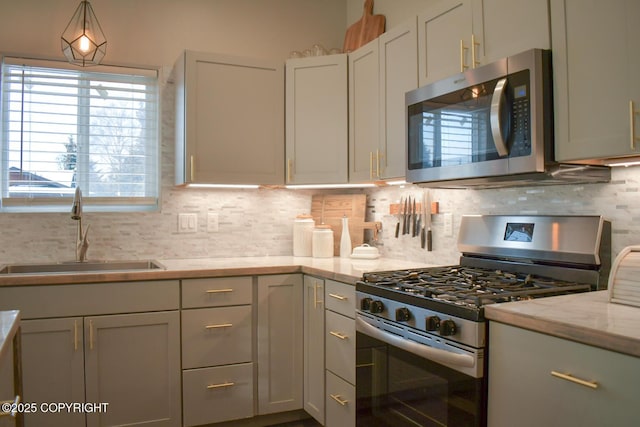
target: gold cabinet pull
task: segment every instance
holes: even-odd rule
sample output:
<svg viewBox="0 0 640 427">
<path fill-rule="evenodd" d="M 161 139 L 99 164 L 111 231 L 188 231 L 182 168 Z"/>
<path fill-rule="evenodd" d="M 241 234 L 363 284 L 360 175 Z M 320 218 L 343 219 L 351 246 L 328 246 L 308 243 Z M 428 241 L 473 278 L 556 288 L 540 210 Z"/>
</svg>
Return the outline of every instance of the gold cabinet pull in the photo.
<svg viewBox="0 0 640 427">
<path fill-rule="evenodd" d="M 329 296 L 342 301 L 347 300 L 347 297 L 342 296 L 337 294 L 330 293 Z"/>
<path fill-rule="evenodd" d="M 569 374 L 566 374 L 555 371 L 551 371 L 551 375 L 558 378 L 562 379 L 593 389 L 598 389 L 598 384 L 594 381 L 588 381 L 577 378 Z"/>
<path fill-rule="evenodd" d="M 460 41 L 460 71 L 463 72 L 467 69 L 469 68 L 469 66 L 465 64 L 465 54 L 468 50 L 468 48 L 464 46 L 464 41 L 462 38 Z"/>
<path fill-rule="evenodd" d="M 333 336 L 334 336 L 342 340 L 344 340 L 348 339 L 348 336 L 338 332 L 330 331 L 329 333 Z"/>
<path fill-rule="evenodd" d="M 636 142 L 640 141 L 640 137 L 636 137 L 635 126 L 635 115 L 640 114 L 640 110 L 635 110 L 635 105 L 633 100 L 630 100 L 629 104 L 630 122 L 630 148 L 635 151 L 636 147 Z"/>
<path fill-rule="evenodd" d="M 380 171 L 380 164 L 381 166 L 380 157 L 380 150 L 378 149 L 376 149 L 376 176 L 379 180 L 381 176 Z"/>
<path fill-rule="evenodd" d="M 194 155 L 191 155 L 190 158 L 190 181 L 193 183 L 195 180 L 195 162 Z"/>
<path fill-rule="evenodd" d="M 205 329 L 209 330 L 210 329 L 215 329 L 232 327 L 233 325 L 230 323 L 225 323 L 223 324 L 207 325 L 206 324 Z"/>
<path fill-rule="evenodd" d="M 207 389 L 214 389 L 230 387 L 235 385 L 235 383 L 233 382 L 226 382 L 224 383 L 207 385 Z"/>
<path fill-rule="evenodd" d="M 346 406 L 349 402 L 348 400 L 343 399 L 341 395 L 338 395 L 330 394 L 330 397 L 342 406 Z"/>
<path fill-rule="evenodd" d="M 89 332 L 90 350 L 93 350 L 94 346 L 94 336 L 93 321 L 91 320 L 89 320 Z"/>
<path fill-rule="evenodd" d="M 225 288 L 227 289 L 213 289 L 207 290 L 205 291 L 208 295 L 209 294 L 226 293 L 233 292 L 233 289 L 229 288 Z"/>
<path fill-rule="evenodd" d="M 11 405 L 12 410 L 10 411 L 0 411 L 0 417 L 9 416 L 13 417 L 15 418 L 18 412 L 18 408 L 19 404 L 21 401 L 21 397 L 18 395 L 16 395 L 14 400 L 10 400 L 0 401 L 0 402 L 3 406 L 8 404 Z"/>
<path fill-rule="evenodd" d="M 480 43 L 476 41 L 475 35 L 473 33 L 471 36 L 472 42 L 471 46 L 472 52 L 472 68 L 476 68 L 479 64 L 480 66 L 480 61 L 477 60 L 477 49 L 480 45 Z"/>
<path fill-rule="evenodd" d="M 318 282 L 314 282 L 314 308 L 315 308 L 319 307 L 317 306 L 323 303 L 323 301 L 322 300 L 318 300 L 318 288 L 321 288 L 321 285 L 318 284 Z"/>
<path fill-rule="evenodd" d="M 287 160 L 287 168 L 286 175 L 287 173 L 286 179 L 287 183 L 291 183 L 292 181 L 292 160 L 293 159 L 289 158 Z"/>
<path fill-rule="evenodd" d="M 78 327 L 77 320 L 74 320 L 74 351 L 77 351 L 78 349 Z"/>
</svg>

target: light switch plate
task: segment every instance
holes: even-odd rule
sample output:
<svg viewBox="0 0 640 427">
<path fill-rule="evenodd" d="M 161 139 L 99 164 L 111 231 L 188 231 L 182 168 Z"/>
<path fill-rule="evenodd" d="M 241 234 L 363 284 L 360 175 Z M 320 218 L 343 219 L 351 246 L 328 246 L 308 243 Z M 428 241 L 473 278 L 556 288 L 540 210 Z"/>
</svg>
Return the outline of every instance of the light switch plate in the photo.
<svg viewBox="0 0 640 427">
<path fill-rule="evenodd" d="M 215 212 L 208 212 L 207 217 L 207 231 L 211 233 L 212 232 L 218 232 L 219 230 L 219 214 Z"/>
<path fill-rule="evenodd" d="M 180 213 L 178 216 L 178 233 L 195 233 L 197 230 L 197 213 Z"/>
</svg>

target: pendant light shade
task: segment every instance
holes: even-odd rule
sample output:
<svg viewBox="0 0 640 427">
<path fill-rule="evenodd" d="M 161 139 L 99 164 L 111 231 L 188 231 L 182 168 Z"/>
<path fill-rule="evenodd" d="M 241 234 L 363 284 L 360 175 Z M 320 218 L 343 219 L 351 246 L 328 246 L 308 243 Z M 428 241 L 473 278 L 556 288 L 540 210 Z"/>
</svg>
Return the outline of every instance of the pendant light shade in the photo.
<svg viewBox="0 0 640 427">
<path fill-rule="evenodd" d="M 63 33 L 61 39 L 62 51 L 69 62 L 77 65 L 84 66 L 98 65 L 105 56 L 107 43 L 106 39 L 89 1 L 81 1 L 74 14 Z"/>
</svg>

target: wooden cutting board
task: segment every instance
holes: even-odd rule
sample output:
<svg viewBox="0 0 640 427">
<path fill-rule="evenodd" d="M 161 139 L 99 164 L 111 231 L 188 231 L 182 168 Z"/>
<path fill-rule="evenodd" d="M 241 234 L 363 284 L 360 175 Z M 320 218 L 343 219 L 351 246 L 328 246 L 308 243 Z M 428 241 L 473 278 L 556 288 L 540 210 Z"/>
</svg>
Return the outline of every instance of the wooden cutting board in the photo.
<svg viewBox="0 0 640 427">
<path fill-rule="evenodd" d="M 364 4 L 364 10 L 363 15 L 360 20 L 350 26 L 347 30 L 345 37 L 343 48 L 343 52 L 347 53 L 353 51 L 376 38 L 385 31 L 385 15 L 373 15 L 373 0 L 366 0 Z"/>
<path fill-rule="evenodd" d="M 334 234 L 334 255 L 339 256 L 340 241 L 342 230 L 342 218 L 346 215 L 349 219 L 349 231 L 351 239 L 352 248 L 362 244 L 364 240 L 364 230 L 369 229 L 374 230 L 374 236 L 380 228 L 381 224 L 377 222 L 365 222 L 366 208 L 366 194 L 354 194 L 352 195 L 312 195 L 312 202 L 311 213 L 316 225 L 324 223 L 331 226 Z"/>
</svg>

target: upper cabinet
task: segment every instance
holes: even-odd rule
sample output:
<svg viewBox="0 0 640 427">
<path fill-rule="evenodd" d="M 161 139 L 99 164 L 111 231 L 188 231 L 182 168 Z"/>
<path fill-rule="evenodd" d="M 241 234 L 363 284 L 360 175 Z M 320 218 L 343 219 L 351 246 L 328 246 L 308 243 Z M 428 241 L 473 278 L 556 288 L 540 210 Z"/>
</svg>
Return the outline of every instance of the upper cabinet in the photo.
<svg viewBox="0 0 640 427">
<path fill-rule="evenodd" d="M 281 62 L 237 57 L 215 54 L 186 51 L 178 60 L 175 67 L 176 89 L 176 184 L 202 183 L 207 184 L 282 184 L 284 180 L 284 71 Z"/>
<path fill-rule="evenodd" d="M 405 93 L 418 87 L 418 59 L 417 18 L 415 17 L 383 33 L 379 38 L 380 97 L 379 104 L 379 148 L 377 162 L 379 178 L 404 178 L 406 166 L 406 154 Z"/>
<path fill-rule="evenodd" d="M 549 49 L 550 43 L 547 0 L 442 0 L 418 16 L 419 82 L 421 86 L 455 74 L 531 48 Z"/>
<path fill-rule="evenodd" d="M 286 184 L 325 184 L 346 183 L 348 179 L 348 102 L 347 79 L 347 54 L 340 54 L 317 57 L 289 59 L 286 64 Z"/>
<path fill-rule="evenodd" d="M 363 46 L 348 55 L 349 73 L 349 82 L 348 86 L 349 100 L 349 182 L 358 182 L 371 181 L 379 178 L 379 128 L 378 124 L 379 114 L 379 61 L 378 38 Z"/>
<path fill-rule="evenodd" d="M 597 159 L 640 155 L 640 137 L 638 111 L 640 107 L 640 29 L 640 3 L 636 0 L 613 0 L 605 2 L 589 2 L 588 8 L 582 0 L 551 0 L 550 5 L 553 48 L 555 120 L 555 148 L 556 160 L 590 163 Z"/>
</svg>

